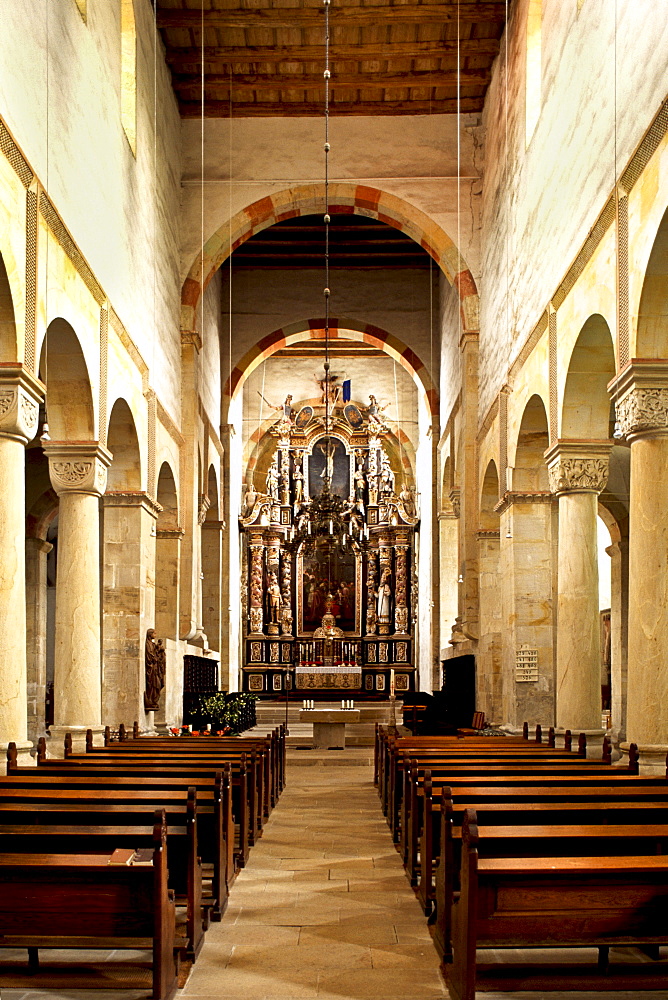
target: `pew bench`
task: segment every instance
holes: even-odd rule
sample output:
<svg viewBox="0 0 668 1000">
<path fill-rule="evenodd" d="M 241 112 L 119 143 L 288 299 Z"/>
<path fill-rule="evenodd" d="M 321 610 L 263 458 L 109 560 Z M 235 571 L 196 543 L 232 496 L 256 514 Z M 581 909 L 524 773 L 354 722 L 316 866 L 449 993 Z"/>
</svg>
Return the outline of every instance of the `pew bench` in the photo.
<svg viewBox="0 0 668 1000">
<path fill-rule="evenodd" d="M 40 967 L 39 949 L 149 948 L 152 956 L 150 976 L 137 981 L 137 986 L 152 985 L 154 1000 L 170 1000 L 177 988 L 178 960 L 175 938 L 175 903 L 167 884 L 167 835 L 164 814 L 155 823 L 153 862 L 148 865 L 109 865 L 110 854 L 93 855 L 0 853 L 0 881 L 4 890 L 0 895 L 0 947 L 28 948 L 29 972 L 34 974 Z M 26 989 L 30 989 L 30 977 L 26 975 Z M 111 981 L 105 984 L 108 988 L 119 984 Z M 63 984 L 59 973 L 58 984 Z"/>
<path fill-rule="evenodd" d="M 461 893 L 452 910 L 453 961 L 443 967 L 452 1000 L 475 1000 L 476 989 L 509 991 L 520 989 L 543 991 L 583 989 L 665 989 L 668 984 L 668 964 L 629 963 L 606 965 L 609 946 L 654 947 L 668 942 L 668 861 L 664 856 L 480 859 L 478 853 L 478 831 L 473 811 L 466 816 L 462 831 Z M 584 948 L 604 949 L 597 964 L 537 964 L 524 956 L 516 965 L 488 962 L 476 949 Z"/>
</svg>

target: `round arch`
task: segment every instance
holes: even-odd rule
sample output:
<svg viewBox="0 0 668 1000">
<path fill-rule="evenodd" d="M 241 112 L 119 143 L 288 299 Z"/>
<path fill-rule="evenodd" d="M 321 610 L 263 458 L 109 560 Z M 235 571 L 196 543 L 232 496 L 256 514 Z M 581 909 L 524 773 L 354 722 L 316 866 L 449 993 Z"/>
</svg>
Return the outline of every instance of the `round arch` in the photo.
<svg viewBox="0 0 668 1000">
<path fill-rule="evenodd" d="M 496 463 L 492 458 L 487 464 L 480 491 L 480 503 L 479 526 L 482 531 L 498 530 L 499 522 L 499 515 L 494 509 L 499 499 L 499 478 Z"/>
<path fill-rule="evenodd" d="M 212 462 L 208 469 L 206 491 L 210 505 L 205 516 L 207 520 L 220 520 L 220 501 L 217 470 Z"/>
<path fill-rule="evenodd" d="M 329 212 L 333 214 L 358 214 L 373 218 L 401 231 L 418 243 L 434 260 L 458 293 L 465 331 L 478 330 L 478 294 L 474 277 L 448 234 L 423 212 L 404 200 L 370 186 L 346 183 L 336 183 L 329 186 Z M 325 192 L 323 183 L 298 186 L 266 196 L 249 205 L 217 229 L 206 242 L 202 254 L 198 252 L 182 287 L 182 330 L 196 330 L 196 317 L 200 296 L 219 267 L 235 249 L 253 235 L 277 223 L 294 217 L 323 213 Z"/>
<path fill-rule="evenodd" d="M 547 492 L 549 488 L 547 469 L 544 457 L 544 453 L 548 446 L 549 440 L 547 412 L 542 397 L 534 393 L 529 399 L 524 409 L 515 448 L 513 467 L 512 486 L 513 492 Z"/>
<path fill-rule="evenodd" d="M 119 396 L 114 403 L 110 413 L 107 437 L 107 445 L 113 456 L 113 460 L 108 472 L 107 481 L 107 492 L 124 491 L 137 491 L 141 490 L 142 475 L 140 449 L 135 421 L 130 407 L 126 400 Z"/>
<path fill-rule="evenodd" d="M 425 365 L 414 351 L 392 334 L 371 324 L 366 324 L 347 318 L 330 318 L 329 339 L 350 340 L 363 342 L 380 349 L 400 364 L 411 376 L 422 391 L 423 400 L 430 414 L 437 415 L 439 406 L 438 392 Z M 324 317 L 297 323 L 274 331 L 263 338 L 240 359 L 225 384 L 223 409 L 226 414 L 231 401 L 236 396 L 251 373 L 264 361 L 280 349 L 305 341 L 324 339 Z"/>
<path fill-rule="evenodd" d="M 561 420 L 561 437 L 567 439 L 577 438 L 590 440 L 607 439 L 610 435 L 611 400 L 606 387 L 615 374 L 615 360 L 612 336 L 608 325 L 603 316 L 596 314 L 589 317 L 582 328 L 572 351 L 565 384 Z"/>
<path fill-rule="evenodd" d="M 662 218 L 651 249 L 643 282 L 638 312 L 635 355 L 640 358 L 667 359 L 668 353 L 668 208 Z"/>
<path fill-rule="evenodd" d="M 2 253 L 0 253 L 0 362 L 14 362 L 19 360 L 19 350 L 14 303 L 14 299 L 8 273 Z"/>
<path fill-rule="evenodd" d="M 64 319 L 58 318 L 51 321 L 42 345 L 40 364 L 40 377 L 47 387 L 46 400 L 51 436 L 56 441 L 89 441 L 95 439 L 95 415 L 91 382 L 82 346 L 72 326 Z"/>
</svg>

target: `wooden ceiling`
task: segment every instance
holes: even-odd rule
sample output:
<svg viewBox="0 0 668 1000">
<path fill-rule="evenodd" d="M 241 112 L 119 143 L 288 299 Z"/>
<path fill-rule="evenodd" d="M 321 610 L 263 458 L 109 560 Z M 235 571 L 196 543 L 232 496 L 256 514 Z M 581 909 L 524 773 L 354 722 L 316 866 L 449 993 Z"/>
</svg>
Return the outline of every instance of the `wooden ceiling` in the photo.
<svg viewBox="0 0 668 1000">
<path fill-rule="evenodd" d="M 331 115 L 387 115 L 453 113 L 458 109 L 457 76 L 458 49 L 460 64 L 459 108 L 463 114 L 481 111 L 506 18 L 506 0 L 484 2 L 461 0 L 332 0 L 330 8 Z M 202 112 L 202 46 L 204 50 L 204 113 L 206 117 L 319 116 L 324 110 L 324 8 L 321 0 L 155 0 L 157 20 L 182 117 L 199 117 Z"/>
<path fill-rule="evenodd" d="M 429 268 L 431 258 L 420 245 L 400 231 L 380 221 L 350 214 L 332 214 L 330 228 L 330 268 L 375 268 L 392 267 Z M 296 218 L 276 224 L 256 234 L 239 246 L 233 253 L 232 264 L 234 268 L 312 268 L 324 271 L 325 229 L 322 215 L 311 215 Z"/>
</svg>

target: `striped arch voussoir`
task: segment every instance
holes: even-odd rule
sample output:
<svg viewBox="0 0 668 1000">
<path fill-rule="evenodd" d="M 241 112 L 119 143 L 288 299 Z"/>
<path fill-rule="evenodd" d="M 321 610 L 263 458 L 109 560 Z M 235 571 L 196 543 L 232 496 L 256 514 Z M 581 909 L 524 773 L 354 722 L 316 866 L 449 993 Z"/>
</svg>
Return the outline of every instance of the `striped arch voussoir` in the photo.
<svg viewBox="0 0 668 1000">
<path fill-rule="evenodd" d="M 478 293 L 473 276 L 447 233 L 424 213 L 411 204 L 378 189 L 363 185 L 339 183 L 329 185 L 329 211 L 333 214 L 358 214 L 379 220 L 402 232 L 420 245 L 434 260 L 457 291 L 460 300 L 463 328 L 466 332 L 477 332 L 479 323 Z M 324 185 L 314 184 L 293 188 L 264 197 L 245 208 L 211 236 L 193 264 L 182 288 L 182 331 L 194 331 L 197 325 L 196 316 L 200 296 L 217 270 L 233 251 L 249 238 L 269 226 L 295 217 L 324 212 Z"/>
</svg>

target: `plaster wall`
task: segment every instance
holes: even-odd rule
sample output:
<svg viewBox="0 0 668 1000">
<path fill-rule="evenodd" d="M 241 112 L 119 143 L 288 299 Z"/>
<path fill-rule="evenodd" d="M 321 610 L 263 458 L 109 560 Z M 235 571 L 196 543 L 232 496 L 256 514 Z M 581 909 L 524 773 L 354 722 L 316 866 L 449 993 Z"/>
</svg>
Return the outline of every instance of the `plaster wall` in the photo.
<svg viewBox="0 0 668 1000">
<path fill-rule="evenodd" d="M 432 291 L 430 296 L 430 269 L 406 269 L 390 274 L 381 270 L 334 270 L 330 277 L 331 296 L 329 313 L 338 318 L 344 317 L 377 326 L 395 336 L 414 351 L 430 372 L 438 368 L 438 268 L 431 269 Z M 290 324 L 324 316 L 324 272 L 317 270 L 285 271 L 280 269 L 259 271 L 240 269 L 232 273 L 231 303 L 232 307 L 233 365 L 263 337 Z M 227 269 L 222 269 L 222 287 L 223 303 L 228 303 L 230 278 Z M 430 309 L 435 313 L 432 323 Z"/>
<path fill-rule="evenodd" d="M 148 0 L 134 0 L 137 35 L 137 150 L 134 156 L 121 122 L 121 32 L 119 3 L 90 3 L 85 24 L 73 0 L 45 3 L 41 0 L 4 0 L 0 7 L 0 113 L 145 360 L 152 367 L 152 380 L 165 404 L 178 417 L 179 334 L 178 225 L 180 164 L 179 118 L 160 44 L 154 60 L 153 14 Z M 158 87 L 154 95 L 154 68 Z"/>
<path fill-rule="evenodd" d="M 184 120 L 181 127 L 183 172 L 181 280 L 185 278 L 201 247 L 202 171 L 204 176 L 205 241 L 239 211 L 265 197 L 300 184 L 321 183 L 324 177 L 324 109 L 322 118 L 287 118 L 206 120 L 204 128 L 204 161 L 202 170 L 201 122 Z M 457 116 L 436 114 L 406 117 L 330 117 L 330 183 L 354 181 L 369 185 L 404 200 L 408 210 L 416 207 L 444 229 L 455 243 L 457 236 Z M 460 218 L 461 252 L 475 277 L 479 272 L 477 205 L 470 195 L 478 180 L 480 155 L 472 127 L 478 122 L 478 115 L 462 115 L 460 154 Z"/>
<path fill-rule="evenodd" d="M 525 53 L 527 0 L 512 4 L 507 32 L 508 66 L 506 71 L 505 39 L 495 66 L 483 117 L 486 139 L 482 213 L 480 411 L 484 415 L 502 384 L 505 372 L 541 315 L 614 188 L 616 177 L 629 159 L 668 91 L 668 67 L 664 56 L 668 42 L 668 20 L 652 0 L 587 1 L 580 6 L 555 0 L 543 1 L 541 109 L 529 147 L 525 140 Z"/>
</svg>

